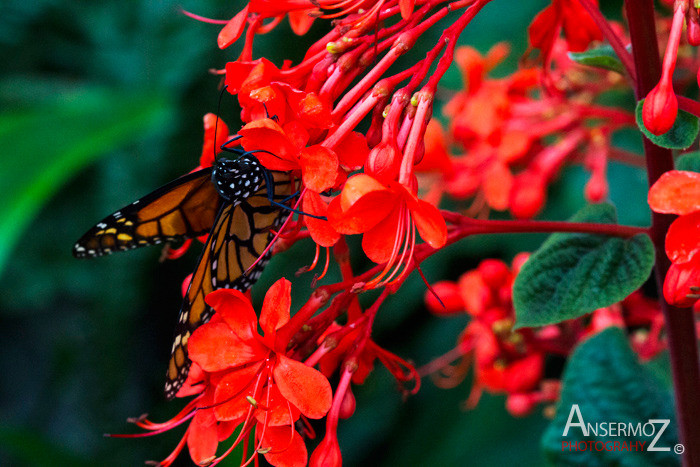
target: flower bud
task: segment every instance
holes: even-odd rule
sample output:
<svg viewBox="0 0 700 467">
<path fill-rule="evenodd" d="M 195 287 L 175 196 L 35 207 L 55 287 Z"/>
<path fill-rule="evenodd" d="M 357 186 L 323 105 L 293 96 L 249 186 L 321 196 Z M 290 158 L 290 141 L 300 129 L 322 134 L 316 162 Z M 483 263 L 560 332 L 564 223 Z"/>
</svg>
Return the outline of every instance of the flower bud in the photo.
<svg viewBox="0 0 700 467">
<path fill-rule="evenodd" d="M 365 173 L 369 174 L 380 180 L 387 181 L 391 181 L 396 180 L 399 174 L 401 162 L 401 153 L 395 145 L 387 142 L 381 142 L 370 151 L 365 166 Z"/>
<path fill-rule="evenodd" d="M 537 403 L 534 397 L 530 394 L 517 393 L 509 395 L 506 401 L 506 409 L 513 417 L 524 417 L 530 414 L 535 407 Z"/>
<path fill-rule="evenodd" d="M 608 195 L 608 184 L 604 174 L 594 173 L 592 175 L 586 184 L 584 190 L 584 196 L 589 203 L 599 203 L 605 200 Z"/>
<path fill-rule="evenodd" d="M 334 433 L 331 435 L 327 435 L 318 447 L 314 451 L 310 458 L 309 465 L 311 467 L 340 467 L 342 464 L 342 459 L 340 450 L 337 439 Z"/>
<path fill-rule="evenodd" d="M 356 408 L 356 400 L 353 393 L 349 385 L 343 397 L 339 412 L 339 417 L 342 419 L 347 419 L 351 417 L 354 413 Z"/>
<path fill-rule="evenodd" d="M 668 132 L 673 125 L 677 116 L 678 110 L 678 102 L 669 79 L 662 79 L 650 92 L 647 96 L 643 105 L 642 116 L 644 125 L 652 134 L 659 135 Z"/>
<path fill-rule="evenodd" d="M 522 219 L 528 219 L 534 217 L 541 210 L 545 203 L 546 197 L 545 186 L 544 182 L 540 176 L 531 174 L 527 172 L 523 172 L 515 178 L 510 195 L 509 205 L 511 213 L 516 217 Z"/>
<path fill-rule="evenodd" d="M 507 282 L 510 277 L 510 269 L 503 261 L 496 259 L 486 259 L 479 264 L 478 269 L 485 283 L 490 287 L 494 289 L 498 289 Z"/>
</svg>

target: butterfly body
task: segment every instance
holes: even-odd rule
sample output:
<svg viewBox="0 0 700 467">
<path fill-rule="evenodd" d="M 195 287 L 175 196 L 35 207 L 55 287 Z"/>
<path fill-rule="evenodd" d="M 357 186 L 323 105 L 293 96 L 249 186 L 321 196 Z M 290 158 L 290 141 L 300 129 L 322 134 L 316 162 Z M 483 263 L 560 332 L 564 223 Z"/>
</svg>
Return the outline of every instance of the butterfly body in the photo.
<svg viewBox="0 0 700 467">
<path fill-rule="evenodd" d="M 283 172 L 272 172 L 264 168 L 254 156 L 245 154 L 235 159 L 218 158 L 213 167 L 190 173 L 171 182 L 107 217 L 90 229 L 74 246 L 73 253 L 77 258 L 101 256 L 117 251 L 186 238 L 194 238 L 209 234 L 185 295 L 176 327 L 170 361 L 166 377 L 166 398 L 173 398 L 186 379 L 190 363 L 187 354 L 187 341 L 194 330 L 211 318 L 213 311 L 204 301 L 205 295 L 218 288 L 231 288 L 243 291 L 248 290 L 259 277 L 269 258 L 269 253 L 264 253 L 272 237 L 270 230 L 280 226 L 289 213 L 279 205 L 291 196 L 292 185 L 289 175 Z"/>
</svg>

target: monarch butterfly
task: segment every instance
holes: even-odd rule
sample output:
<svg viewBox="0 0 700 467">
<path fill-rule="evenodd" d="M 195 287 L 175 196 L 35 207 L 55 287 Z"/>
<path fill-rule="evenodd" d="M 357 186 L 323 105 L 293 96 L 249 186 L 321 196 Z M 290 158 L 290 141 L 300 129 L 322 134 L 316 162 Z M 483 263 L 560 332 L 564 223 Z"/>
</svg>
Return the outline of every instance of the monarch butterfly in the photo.
<svg viewBox="0 0 700 467">
<path fill-rule="evenodd" d="M 207 294 L 217 288 L 232 288 L 245 291 L 258 279 L 269 258 L 269 252 L 260 258 L 272 238 L 271 229 L 280 226 L 289 213 L 283 207 L 294 211 L 281 203 L 291 198 L 292 180 L 288 173 L 269 171 L 249 151 L 234 159 L 218 158 L 213 166 L 188 174 L 173 181 L 103 219 L 78 240 L 73 248 L 73 255 L 78 258 L 102 256 L 117 251 L 184 238 L 193 238 L 209 233 L 181 307 L 166 377 L 165 394 L 167 399 L 172 399 L 186 379 L 190 363 L 187 353 L 187 342 L 192 332 L 200 325 L 208 321 L 214 312 L 203 300 Z"/>
</svg>

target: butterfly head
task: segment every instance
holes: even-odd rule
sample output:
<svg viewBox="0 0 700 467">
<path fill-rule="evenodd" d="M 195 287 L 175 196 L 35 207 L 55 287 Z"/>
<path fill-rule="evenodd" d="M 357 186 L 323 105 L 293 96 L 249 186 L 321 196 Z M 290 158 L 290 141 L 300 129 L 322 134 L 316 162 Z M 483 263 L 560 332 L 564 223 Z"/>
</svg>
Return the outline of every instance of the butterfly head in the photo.
<svg viewBox="0 0 700 467">
<path fill-rule="evenodd" d="M 244 200 L 260 189 L 266 179 L 265 174 L 265 169 L 253 155 L 245 154 L 240 157 L 235 159 L 220 158 L 215 163 L 212 175 L 212 179 L 219 194 L 225 199 L 229 201 Z"/>
</svg>

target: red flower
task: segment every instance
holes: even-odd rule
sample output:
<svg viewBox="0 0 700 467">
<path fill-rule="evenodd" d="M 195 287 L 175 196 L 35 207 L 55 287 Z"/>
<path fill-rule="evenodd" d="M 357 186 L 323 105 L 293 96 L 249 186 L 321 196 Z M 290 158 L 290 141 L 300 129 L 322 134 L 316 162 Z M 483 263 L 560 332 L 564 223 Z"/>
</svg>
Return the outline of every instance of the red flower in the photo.
<svg viewBox="0 0 700 467">
<path fill-rule="evenodd" d="M 655 212 L 681 215 L 671 224 L 666 237 L 666 252 L 673 264 L 666 277 L 664 287 L 664 296 L 670 304 L 683 307 L 691 306 L 697 299 L 698 289 L 700 285 L 700 249 L 700 173 L 673 170 L 663 174 L 650 189 L 648 199 L 649 205 Z"/>
<path fill-rule="evenodd" d="M 185 385 L 178 393 L 178 397 L 199 394 L 180 414 L 167 423 L 155 424 L 146 420 L 135 421 L 144 429 L 159 432 L 175 427 L 191 417 L 191 422 L 183 440 L 162 465 L 170 465 L 186 443 L 193 461 L 199 465 L 206 465 L 221 459 L 216 457 L 218 443 L 231 436 L 235 429 L 243 425 L 233 447 L 254 430 L 256 443 L 255 454 L 263 454 L 268 462 L 277 466 L 306 465 L 308 456 L 304 441 L 294 428 L 294 423 L 302 416 L 315 419 L 324 417 L 330 408 L 332 400 L 332 391 L 329 382 L 321 372 L 285 355 L 287 342 L 277 340 L 277 331 L 290 320 L 291 284 L 285 279 L 280 279 L 267 291 L 259 320 L 250 302 L 242 292 L 230 289 L 220 289 L 208 294 L 205 301 L 217 311 L 212 319 L 192 333 L 188 343 L 192 366 Z M 263 331 L 263 335 L 258 334 L 258 325 Z"/>
<path fill-rule="evenodd" d="M 204 371 L 211 373 L 225 372 L 217 384 L 214 400 L 216 406 L 214 410 L 218 420 L 234 420 L 244 415 L 240 405 L 247 395 L 259 401 L 262 385 L 254 384 L 256 380 L 264 384 L 271 382 L 267 396 L 270 400 L 266 402 L 268 413 L 258 415 L 268 417 L 272 425 L 287 424 L 296 420 L 299 412 L 310 418 L 322 418 L 331 405 L 331 388 L 326 378 L 318 371 L 300 362 L 285 356 L 287 342 L 275 342 L 276 331 L 287 323 L 290 317 L 291 283 L 285 279 L 280 279 L 267 292 L 261 313 L 259 323 L 265 335 L 258 335 L 258 319 L 248 299 L 239 290 L 219 289 L 206 296 L 207 303 L 215 309 L 218 319 L 200 327 L 192 335 L 189 341 L 189 353 L 192 361 L 199 364 Z"/>
<path fill-rule="evenodd" d="M 541 50 L 546 64 L 555 41 L 562 29 L 570 51 L 576 52 L 585 50 L 593 40 L 602 40 L 602 35 L 596 24 L 587 11 L 577 0 L 553 0 L 551 5 L 540 12 L 531 23 L 528 32 L 531 45 Z M 597 0 L 592 2 L 597 6 Z"/>
<path fill-rule="evenodd" d="M 445 221 L 436 207 L 419 199 L 400 183 L 390 182 L 386 185 L 367 174 L 357 174 L 347 180 L 340 195 L 333 199 L 328 208 L 328 220 L 338 232 L 345 234 L 363 234 L 362 248 L 371 260 L 380 264 L 387 263 L 385 273 L 394 268 L 398 268 L 411 259 L 416 238 L 415 233 L 416 228 L 422 239 L 435 248 L 440 248 L 446 243 L 447 233 Z"/>
</svg>

